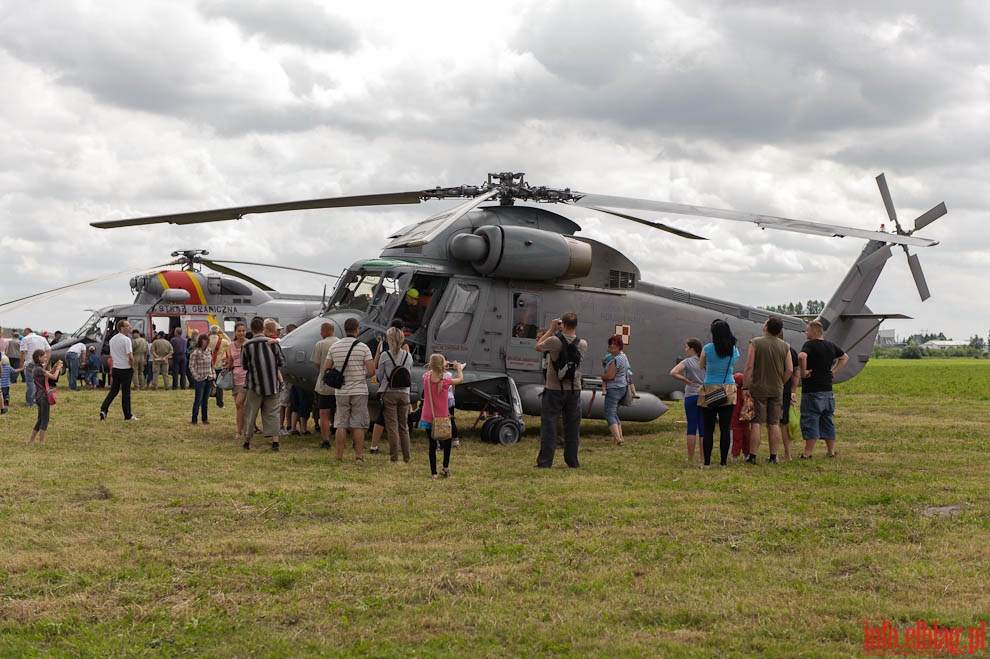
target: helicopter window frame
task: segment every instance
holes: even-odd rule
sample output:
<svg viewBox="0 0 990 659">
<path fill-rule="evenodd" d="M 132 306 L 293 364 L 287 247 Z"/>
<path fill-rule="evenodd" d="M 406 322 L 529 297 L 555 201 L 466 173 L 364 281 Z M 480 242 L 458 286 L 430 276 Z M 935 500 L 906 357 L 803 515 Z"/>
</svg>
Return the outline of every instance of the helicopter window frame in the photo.
<svg viewBox="0 0 990 659">
<path fill-rule="evenodd" d="M 328 306 L 328 310 L 347 310 L 367 313 L 375 299 L 376 291 L 380 286 L 385 274 L 381 271 L 368 271 L 364 269 L 350 272 L 341 282 L 333 299 Z"/>
<path fill-rule="evenodd" d="M 535 343 L 538 337 L 538 325 L 534 322 L 540 319 L 541 296 L 535 293 L 518 291 L 513 293 L 513 312 L 511 338 L 515 345 Z"/>
<path fill-rule="evenodd" d="M 470 333 L 476 315 L 479 310 L 479 304 L 482 294 L 482 288 L 480 284 L 469 282 L 457 282 L 451 281 L 444 295 L 445 305 L 434 336 L 435 343 L 459 345 L 467 344 Z"/>
<path fill-rule="evenodd" d="M 70 335 L 75 338 L 81 338 L 94 335 L 98 335 L 102 336 L 102 332 L 99 324 L 103 316 L 100 311 L 94 311 L 79 329 L 78 329 Z"/>
</svg>

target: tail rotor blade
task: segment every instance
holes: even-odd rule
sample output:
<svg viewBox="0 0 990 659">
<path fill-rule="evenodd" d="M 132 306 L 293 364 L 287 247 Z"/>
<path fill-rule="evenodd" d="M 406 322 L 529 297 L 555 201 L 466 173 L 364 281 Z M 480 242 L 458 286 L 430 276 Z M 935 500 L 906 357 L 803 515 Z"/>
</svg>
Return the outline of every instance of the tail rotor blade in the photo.
<svg viewBox="0 0 990 659">
<path fill-rule="evenodd" d="M 900 226 L 896 216 L 896 212 L 893 203 L 885 177 L 885 173 L 881 173 L 876 179 L 889 218 L 900 231 Z"/>
<path fill-rule="evenodd" d="M 908 255 L 908 264 L 912 274 L 922 301 L 926 300 L 931 296 L 921 267 L 919 258 L 915 253 Z"/>
<path fill-rule="evenodd" d="M 917 231 L 927 226 L 947 213 L 946 203 L 942 202 L 920 216 L 914 220 L 914 231 Z"/>
</svg>

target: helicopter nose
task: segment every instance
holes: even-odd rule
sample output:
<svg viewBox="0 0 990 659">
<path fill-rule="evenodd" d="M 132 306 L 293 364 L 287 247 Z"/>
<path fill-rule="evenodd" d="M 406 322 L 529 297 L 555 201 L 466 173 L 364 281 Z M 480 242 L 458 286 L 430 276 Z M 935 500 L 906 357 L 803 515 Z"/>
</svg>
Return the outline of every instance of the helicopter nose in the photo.
<svg viewBox="0 0 990 659">
<path fill-rule="evenodd" d="M 283 338 L 280 343 L 285 360 L 285 365 L 282 370 L 284 379 L 291 384 L 310 390 L 314 388 L 319 369 L 311 360 L 315 344 L 322 339 L 321 330 L 323 323 L 330 322 L 334 325 L 334 335 L 342 339 L 344 335 L 343 328 L 347 318 L 357 318 L 361 323 L 364 318 L 363 314 L 352 312 L 334 312 L 326 314 L 322 314 L 304 323 Z"/>
<path fill-rule="evenodd" d="M 313 348 L 317 342 L 321 340 L 320 327 L 326 319 L 319 316 L 304 323 L 283 338 L 280 343 L 285 360 L 285 365 L 282 370 L 284 378 L 291 384 L 311 389 L 318 373 L 318 366 L 311 362 Z"/>
</svg>

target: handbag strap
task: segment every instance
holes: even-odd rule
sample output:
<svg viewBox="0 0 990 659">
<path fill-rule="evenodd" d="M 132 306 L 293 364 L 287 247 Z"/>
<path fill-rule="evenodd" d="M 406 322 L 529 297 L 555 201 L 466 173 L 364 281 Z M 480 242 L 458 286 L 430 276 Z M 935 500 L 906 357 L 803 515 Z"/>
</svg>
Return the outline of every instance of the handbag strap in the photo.
<svg viewBox="0 0 990 659">
<path fill-rule="evenodd" d="M 346 355 L 345 360 L 340 370 L 342 374 L 345 372 L 349 359 L 354 348 L 355 348 L 358 341 L 355 337 L 351 346 Z"/>
</svg>

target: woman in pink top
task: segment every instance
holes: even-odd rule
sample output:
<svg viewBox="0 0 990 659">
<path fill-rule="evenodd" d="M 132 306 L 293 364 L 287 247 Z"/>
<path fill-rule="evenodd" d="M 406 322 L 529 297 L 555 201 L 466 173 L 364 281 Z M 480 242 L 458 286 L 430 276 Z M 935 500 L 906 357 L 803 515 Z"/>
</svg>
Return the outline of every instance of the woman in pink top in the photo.
<svg viewBox="0 0 990 659">
<path fill-rule="evenodd" d="M 423 376 L 423 402 L 420 422 L 431 425 L 427 430 L 429 438 L 429 453 L 431 472 L 433 479 L 438 477 L 436 454 L 438 441 L 443 450 L 443 468 L 440 473 L 445 477 L 449 476 L 449 463 L 452 443 L 452 439 L 434 440 L 432 436 L 432 424 L 435 418 L 449 417 L 448 404 L 448 391 L 452 385 L 463 383 L 463 367 L 461 363 L 454 361 L 453 365 L 457 372 L 455 377 L 444 377 L 444 371 L 447 362 L 442 354 L 437 353 L 431 355 L 428 364 L 429 369 Z"/>
<path fill-rule="evenodd" d="M 234 338 L 229 347 L 224 364 L 225 368 L 232 371 L 233 379 L 233 385 L 232 392 L 234 396 L 236 409 L 237 441 L 243 441 L 245 437 L 244 426 L 244 413 L 246 393 L 246 370 L 242 367 L 241 356 L 241 351 L 246 339 L 246 325 L 242 321 L 235 324 Z"/>
</svg>

